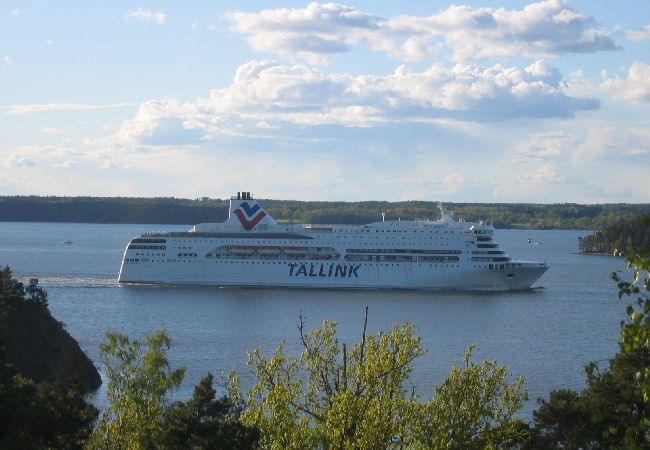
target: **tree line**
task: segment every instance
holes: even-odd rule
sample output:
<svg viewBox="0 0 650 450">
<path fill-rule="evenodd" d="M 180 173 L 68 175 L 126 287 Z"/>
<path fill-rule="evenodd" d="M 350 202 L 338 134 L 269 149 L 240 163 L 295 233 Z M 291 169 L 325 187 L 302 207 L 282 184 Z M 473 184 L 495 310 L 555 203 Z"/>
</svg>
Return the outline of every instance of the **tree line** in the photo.
<svg viewBox="0 0 650 450">
<path fill-rule="evenodd" d="M 650 216 L 646 216 L 635 219 L 609 225 L 591 235 L 579 239 L 579 248 L 582 253 L 595 254 L 612 254 L 617 251 L 624 252 L 630 249 L 646 249 L 650 248 Z"/>
<path fill-rule="evenodd" d="M 197 199 L 161 198 L 87 197 L 0 196 L 0 221 L 35 221 L 101 223 L 193 224 L 205 222 L 220 222 L 226 219 L 228 214 L 228 199 L 202 198 Z M 569 203 L 556 204 L 456 203 L 444 203 L 445 207 L 458 219 L 473 221 L 483 220 L 499 228 L 558 229 L 585 229 L 598 230 L 630 220 L 641 215 L 650 215 L 650 204 L 612 204 L 584 205 Z M 276 220 L 291 223 L 336 224 L 364 224 L 382 220 L 382 212 L 387 220 L 435 219 L 439 217 L 438 203 L 431 201 L 416 201 L 388 202 L 384 201 L 340 202 L 277 200 L 264 199 L 259 202 Z"/>
<path fill-rule="evenodd" d="M 586 387 L 580 392 L 564 389 L 552 391 L 548 399 L 540 399 L 529 424 L 515 416 L 528 396 L 521 377 L 513 378 L 505 367 L 495 361 L 473 362 L 471 345 L 460 363 L 453 367 L 441 385 L 433 387 L 430 398 L 420 398 L 409 384 L 413 361 L 425 352 L 414 327 L 410 323 L 394 324 L 390 330 L 371 334 L 366 328 L 368 310 L 359 341 L 350 344 L 338 340 L 336 323 L 327 321 L 309 332 L 301 316 L 297 327 L 304 351 L 298 356 L 286 353 L 282 342 L 270 355 L 257 349 L 250 351 L 248 364 L 256 382 L 244 391 L 235 372 L 222 375 L 222 394 L 218 395 L 210 372 L 196 385 L 191 400 L 171 402 L 170 395 L 184 379 L 185 369 L 172 369 L 166 357 L 172 340 L 160 329 L 138 341 L 116 332 L 108 332 L 106 342 L 100 344 L 100 357 L 108 381 L 106 409 L 102 412 L 85 402 L 79 388 L 35 382 L 22 375 L 0 350 L 0 448 L 177 449 L 185 448 L 206 449 L 468 449 L 507 448 L 530 449 L 642 449 L 650 447 L 650 255 L 647 250 L 625 254 L 632 270 L 632 283 L 621 274 L 613 274 L 621 298 L 630 298 L 622 324 L 618 351 L 604 368 L 595 363 L 585 365 Z M 26 289 L 6 269 L 0 279 L 0 325 L 8 302 L 31 302 L 41 308 L 47 305 L 42 290 Z"/>
</svg>

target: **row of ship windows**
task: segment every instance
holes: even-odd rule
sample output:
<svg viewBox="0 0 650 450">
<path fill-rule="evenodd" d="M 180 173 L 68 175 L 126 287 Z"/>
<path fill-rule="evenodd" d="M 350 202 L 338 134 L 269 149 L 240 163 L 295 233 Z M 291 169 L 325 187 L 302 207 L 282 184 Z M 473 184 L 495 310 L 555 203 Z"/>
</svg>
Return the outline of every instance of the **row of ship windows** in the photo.
<svg viewBox="0 0 650 450">
<path fill-rule="evenodd" d="M 459 261 L 459 256 L 395 256 L 389 255 L 385 256 L 373 255 L 345 255 L 345 261 L 390 261 L 413 262 L 455 262 Z"/>
<path fill-rule="evenodd" d="M 345 255 L 345 261 L 388 261 L 411 262 L 457 262 L 461 260 L 458 256 L 425 256 L 381 255 Z M 240 261 L 266 261 L 281 260 L 276 256 L 264 255 L 260 258 L 254 258 L 251 256 L 242 255 L 237 257 L 230 256 L 226 258 L 214 258 L 217 259 Z M 327 257 L 322 257 L 312 258 L 304 256 L 283 257 L 282 260 L 291 261 L 335 261 L 339 258 Z M 196 258 L 190 254 L 179 254 L 177 258 L 167 258 L 167 262 L 174 262 L 186 258 Z M 472 261 L 510 261 L 510 259 L 496 258 L 472 258 Z M 128 258 L 123 261 L 130 262 L 140 260 L 136 258 Z M 165 257 L 159 253 L 158 255 L 141 255 L 144 256 L 152 256 Z"/>
<path fill-rule="evenodd" d="M 353 254 L 344 256 L 345 261 L 390 261 L 413 262 L 449 261 L 456 262 L 461 259 L 457 256 L 420 256 L 398 255 L 357 255 Z M 276 260 L 280 259 L 279 255 L 224 255 L 221 257 L 217 255 L 210 256 L 217 259 L 240 260 Z M 340 258 L 333 255 L 315 255 L 311 256 L 303 255 L 284 255 L 283 260 L 336 260 Z M 471 260 L 477 262 L 494 262 L 511 261 L 510 257 L 472 257 Z M 199 256 L 195 253 L 178 253 L 178 259 L 189 258 L 196 258 Z M 136 253 L 136 256 L 164 257 L 164 254 L 140 254 Z M 137 260 L 133 258 L 126 258 L 127 262 Z M 177 259 L 167 259 L 168 262 L 175 262 Z M 489 253 L 504 254 L 504 252 L 491 252 Z"/>
<path fill-rule="evenodd" d="M 361 255 L 351 254 L 344 257 L 345 260 L 352 261 L 446 261 L 459 261 L 459 256 L 421 256 L 399 255 Z M 265 259 L 308 260 L 338 260 L 340 256 L 334 255 L 283 255 L 282 259 L 279 255 L 264 254 L 246 255 L 230 255 L 209 254 L 205 256 L 211 258 L 234 259 Z M 198 258 L 198 253 L 178 253 L 177 258 Z M 165 253 L 136 253 L 135 256 L 164 257 Z M 505 252 L 499 252 L 500 255 Z"/>
<path fill-rule="evenodd" d="M 511 258 L 507 257 L 472 257 L 471 260 L 477 262 L 500 262 L 511 261 Z"/>
<path fill-rule="evenodd" d="M 401 253 L 424 254 L 460 254 L 463 252 L 460 250 L 442 250 L 434 249 L 436 250 L 414 249 L 378 249 L 374 248 L 372 249 L 346 249 L 346 253 Z"/>
<path fill-rule="evenodd" d="M 450 233 L 454 233 L 453 231 L 429 230 L 415 230 L 411 229 L 401 230 L 385 230 L 375 229 L 374 231 L 377 233 L 383 232 L 390 233 L 429 233 L 433 232 L 438 233 L 444 232 L 445 234 Z M 356 233 L 358 234 L 372 231 L 368 229 L 362 230 L 333 229 L 334 231 L 348 234 L 349 233 Z"/>
<path fill-rule="evenodd" d="M 147 245 L 131 244 L 127 247 L 130 249 L 137 249 L 156 250 L 165 250 L 167 246 L 163 245 Z"/>
<path fill-rule="evenodd" d="M 139 239 L 133 239 L 130 244 L 129 248 L 136 248 L 140 249 L 144 248 L 161 249 L 165 246 L 144 246 L 133 244 L 137 242 L 143 242 Z M 426 240 L 427 237 L 398 236 L 390 236 L 389 239 L 393 240 L 400 239 L 404 240 L 408 239 L 421 240 Z M 200 244 L 213 242 L 217 239 L 205 240 L 190 239 L 182 241 L 188 243 L 198 243 Z M 463 239 L 464 237 L 458 234 L 454 236 L 448 236 L 443 238 L 447 240 L 452 239 Z M 277 243 L 278 239 L 274 240 L 261 240 L 257 243 L 266 243 L 270 244 Z M 179 245 L 176 249 L 185 249 L 190 247 Z M 347 236 L 352 238 L 357 237 L 366 239 L 366 236 Z M 428 237 L 428 240 L 440 239 L 439 237 Z M 478 240 L 491 240 L 491 238 L 480 238 L 479 236 Z M 386 239 L 383 237 L 375 236 L 376 239 Z M 255 238 L 252 236 L 246 236 L 247 239 Z M 303 239 L 298 239 L 295 241 L 303 241 Z M 336 241 L 327 241 L 331 243 Z"/>
<path fill-rule="evenodd" d="M 159 260 L 153 260 L 133 258 L 123 260 L 126 264 L 136 264 L 149 262 L 156 263 L 162 263 L 166 262 L 171 263 L 197 263 L 197 260 L 179 260 L 175 259 Z M 244 264 L 249 265 L 253 264 L 262 265 L 287 265 L 290 264 L 286 262 L 260 261 L 235 261 L 231 260 L 225 261 L 217 261 L 214 263 L 231 264 Z M 459 268 L 461 266 L 457 264 L 442 264 L 440 260 L 435 263 L 431 261 L 427 264 L 423 264 L 426 266 L 433 267 Z M 399 267 L 401 263 L 397 262 L 395 263 L 362 264 L 363 267 L 382 267 L 395 266 Z M 422 267 L 421 263 L 417 266 Z"/>
<path fill-rule="evenodd" d="M 431 254 L 435 253 L 450 254 L 461 254 L 462 251 L 455 249 L 451 250 L 445 249 L 423 250 L 424 249 L 381 249 L 371 248 L 369 249 L 346 249 L 350 253 L 414 253 Z M 259 241 L 257 242 L 245 243 L 253 246 L 270 243 L 277 244 L 281 244 L 276 241 Z M 478 244 L 476 248 L 498 248 L 498 244 Z M 193 250 L 193 247 L 189 246 L 180 246 L 176 249 L 189 250 Z M 341 244 L 338 242 L 328 241 L 321 244 L 324 245 L 332 245 Z M 309 242 L 304 242 L 290 242 L 291 245 L 299 244 L 308 246 Z M 361 245 L 368 246 L 373 244 L 365 243 L 360 243 Z M 442 246 L 448 246 L 451 244 L 445 243 L 441 243 Z M 471 240 L 465 243 L 471 246 Z M 236 245 L 243 245 L 241 242 Z M 415 245 L 406 243 L 406 245 Z"/>
</svg>

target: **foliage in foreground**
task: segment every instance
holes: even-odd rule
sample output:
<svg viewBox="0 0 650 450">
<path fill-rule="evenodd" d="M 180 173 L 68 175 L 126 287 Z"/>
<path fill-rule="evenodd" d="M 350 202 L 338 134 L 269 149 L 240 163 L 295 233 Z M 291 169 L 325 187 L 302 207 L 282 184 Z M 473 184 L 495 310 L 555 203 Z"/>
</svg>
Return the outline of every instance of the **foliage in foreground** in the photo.
<svg viewBox="0 0 650 450">
<path fill-rule="evenodd" d="M 181 383 L 185 374 L 185 369 L 170 370 L 166 353 L 172 343 L 164 331 L 160 330 L 144 337 L 144 345 L 138 340 L 131 341 L 127 336 L 113 332 L 107 333 L 108 342 L 100 345 L 100 358 L 106 369 L 108 381 L 108 407 L 103 413 L 86 446 L 90 449 L 141 449 L 158 448 L 162 449 L 213 448 L 248 449 L 254 448 L 258 439 L 256 432 L 241 425 L 238 421 L 239 408 L 226 397 L 215 399 L 215 391 L 212 386 L 213 376 L 209 374 L 195 387 L 193 396 L 189 401 L 170 402 L 170 395 Z"/>
<path fill-rule="evenodd" d="M 48 448 L 81 449 L 92 431 L 98 412 L 95 407 L 86 403 L 85 396 L 78 387 L 69 388 L 47 383 L 36 383 L 17 372 L 10 364 L 0 360 L 0 448 Z"/>
<path fill-rule="evenodd" d="M 108 380 L 107 397 L 110 405 L 103 413 L 90 441 L 90 448 L 142 448 L 151 447 L 152 441 L 160 431 L 170 392 L 179 386 L 185 374 L 185 369 L 170 370 L 166 357 L 166 351 L 170 345 L 170 340 L 163 331 L 158 330 L 151 335 L 145 336 L 145 351 L 138 340 L 131 342 L 127 336 L 113 332 L 107 332 L 108 343 L 100 343 L 100 358 L 105 368 Z"/>
<path fill-rule="evenodd" d="M 337 340 L 335 323 L 329 322 L 307 334 L 302 318 L 299 328 L 304 350 L 298 358 L 285 353 L 283 344 L 267 357 L 258 350 L 249 353 L 249 362 L 258 382 L 245 393 L 240 390 L 237 374 L 231 373 L 228 397 L 217 398 L 211 373 L 202 379 L 190 400 L 170 403 L 170 394 L 184 378 L 184 369 L 170 370 L 166 355 L 171 342 L 162 330 L 144 338 L 144 345 L 117 333 L 108 333 L 108 343 L 101 345 L 100 352 L 109 380 L 108 394 L 109 406 L 96 424 L 97 410 L 86 402 L 79 390 L 32 382 L 7 362 L 0 344 L 0 448 L 203 448 L 296 448 L 423 448 L 637 449 L 650 448 L 650 255 L 646 250 L 626 253 L 633 279 L 627 282 L 620 273 L 613 274 L 621 298 L 633 297 L 633 303 L 627 307 L 627 319 L 622 322 L 619 350 L 604 370 L 591 363 L 586 368 L 587 386 L 582 392 L 554 390 L 547 401 L 542 399 L 530 425 L 513 418 L 527 396 L 520 378 L 509 383 L 507 370 L 493 361 L 473 363 L 471 346 L 460 366 L 456 366 L 430 399 L 422 401 L 408 385 L 414 359 L 425 353 L 412 325 L 406 323 L 374 336 L 367 333 L 365 325 L 359 342 L 350 346 Z M 31 293 L 8 274 L 0 278 L 1 301 L 27 301 L 39 310 L 47 307 L 39 288 Z"/>
<path fill-rule="evenodd" d="M 336 323 L 326 321 L 310 333 L 304 333 L 304 322 L 301 317 L 300 328 L 303 350 L 299 358 L 286 354 L 282 343 L 271 356 L 264 356 L 259 349 L 249 353 L 249 361 L 258 382 L 245 394 L 240 391 L 238 377 L 231 372 L 229 390 L 231 398 L 244 399 L 245 407 L 241 417 L 242 423 L 260 429 L 263 448 L 273 449 L 350 448 L 364 449 L 407 448 L 469 448 L 502 447 L 522 440 L 520 423 L 512 417 L 527 397 L 521 377 L 508 384 L 508 371 L 491 360 L 478 365 L 471 361 L 472 347 L 466 353 L 464 367 L 455 367 L 431 399 L 421 402 L 413 390 L 406 389 L 414 360 L 424 352 L 411 324 L 393 326 L 389 333 L 367 334 L 365 325 L 360 341 L 349 347 L 336 339 Z"/>
<path fill-rule="evenodd" d="M 157 448 L 172 449 L 254 449 L 258 447 L 259 433 L 257 429 L 245 427 L 239 420 L 241 408 L 226 396 L 216 399 L 216 392 L 213 386 L 213 375 L 208 373 L 194 389 L 193 397 L 189 401 L 173 403 L 167 410 L 164 415 L 161 433 L 156 442 Z"/>
<path fill-rule="evenodd" d="M 617 282 L 620 298 L 631 296 L 637 298 L 626 309 L 627 319 L 621 323 L 619 350 L 609 362 L 608 367 L 600 371 L 595 363 L 588 364 L 585 369 L 587 376 L 587 387 L 580 393 L 569 390 L 552 391 L 549 401 L 540 400 L 540 408 L 534 412 L 533 448 L 557 448 L 576 449 L 581 448 L 606 449 L 639 449 L 650 448 L 650 278 L 650 252 L 642 250 L 630 251 L 626 254 L 628 268 L 633 276 L 632 281 L 625 281 L 620 273 L 613 273 L 613 279 Z"/>
</svg>

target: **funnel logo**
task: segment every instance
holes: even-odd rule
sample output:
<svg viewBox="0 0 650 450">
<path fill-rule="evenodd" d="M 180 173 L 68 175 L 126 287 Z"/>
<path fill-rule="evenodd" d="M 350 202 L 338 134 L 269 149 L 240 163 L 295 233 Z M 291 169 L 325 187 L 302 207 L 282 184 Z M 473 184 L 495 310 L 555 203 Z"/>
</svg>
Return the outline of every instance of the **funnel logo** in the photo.
<svg viewBox="0 0 650 450">
<path fill-rule="evenodd" d="M 259 204 L 255 204 L 252 208 L 248 203 L 244 202 L 233 212 L 237 217 L 242 225 L 246 230 L 250 230 L 256 226 L 266 215 L 265 211 L 261 210 Z"/>
</svg>

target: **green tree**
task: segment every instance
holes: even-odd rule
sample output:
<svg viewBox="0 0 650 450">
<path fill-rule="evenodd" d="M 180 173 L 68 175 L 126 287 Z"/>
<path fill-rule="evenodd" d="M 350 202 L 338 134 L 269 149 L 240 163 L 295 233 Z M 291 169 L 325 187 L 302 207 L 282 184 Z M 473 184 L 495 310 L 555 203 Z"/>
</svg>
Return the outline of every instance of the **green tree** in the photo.
<svg viewBox="0 0 650 450">
<path fill-rule="evenodd" d="M 625 296 L 636 297 L 635 301 L 626 308 L 627 320 L 621 323 L 620 347 L 619 354 L 610 362 L 611 372 L 622 372 L 628 375 L 624 381 L 628 385 L 622 392 L 623 396 L 622 401 L 617 407 L 621 410 L 625 410 L 633 419 L 625 423 L 624 432 L 625 443 L 634 448 L 650 447 L 650 249 L 644 249 L 636 250 L 629 248 L 626 253 L 627 267 L 632 274 L 632 281 L 625 281 L 618 272 L 611 275 L 619 288 L 619 298 Z M 645 218 L 640 221 L 643 226 L 650 227 L 650 218 Z"/>
<path fill-rule="evenodd" d="M 549 400 L 538 399 L 539 407 L 534 413 L 534 422 L 530 447 L 536 449 L 548 449 L 563 448 L 569 450 L 596 448 L 604 448 L 601 429 L 594 427 L 591 420 L 592 412 L 589 407 L 594 401 L 586 401 L 587 395 L 568 389 L 551 391 Z"/>
<path fill-rule="evenodd" d="M 160 435 L 165 412 L 169 402 L 169 394 L 179 386 L 185 375 L 185 369 L 170 370 L 166 354 L 170 346 L 170 339 L 163 330 L 157 330 L 151 335 L 145 335 L 144 346 L 137 340 L 131 342 L 127 336 L 114 332 L 107 332 L 108 342 L 100 344 L 100 358 L 105 368 L 108 381 L 107 394 L 109 405 L 102 415 L 89 443 L 89 448 L 120 448 L 139 449 L 152 447 Z"/>
<path fill-rule="evenodd" d="M 13 365 L 5 360 L 3 349 L 0 344 L 0 448 L 34 448 L 81 449 L 91 433 L 99 411 L 87 402 L 80 388 L 76 386 L 68 387 L 47 383 L 36 383 L 19 373 Z"/>
<path fill-rule="evenodd" d="M 246 405 L 241 417 L 242 423 L 260 428 L 263 447 L 271 449 L 299 449 L 328 448 L 351 449 L 428 448 L 432 445 L 442 448 L 461 448 L 475 438 L 488 447 L 515 440 L 517 427 L 511 417 L 526 396 L 519 379 L 511 386 L 505 380 L 508 371 L 489 362 L 477 366 L 471 363 L 471 348 L 466 355 L 466 369 L 454 369 L 434 398 L 420 404 L 413 389 L 406 390 L 414 359 L 424 353 L 414 327 L 408 323 L 393 327 L 389 333 L 367 334 L 365 322 L 361 340 L 350 348 L 336 339 L 336 324 L 328 321 L 308 334 L 304 330 L 304 321 L 301 316 L 299 328 L 304 350 L 298 358 L 285 354 L 283 342 L 271 356 L 263 356 L 259 348 L 249 353 L 249 362 L 258 381 L 244 396 L 239 389 L 239 381 L 234 371 L 230 376 L 229 391 L 232 399 L 243 398 Z M 445 420 L 461 427 L 473 427 L 469 433 L 447 434 L 436 429 Z M 435 431 L 433 441 L 430 434 Z"/>
<path fill-rule="evenodd" d="M 587 375 L 587 387 L 579 394 L 572 391 L 553 391 L 548 402 L 540 399 L 540 408 L 533 413 L 533 448 L 565 448 L 642 449 L 650 447 L 650 298 L 648 294 L 650 290 L 650 260 L 648 250 L 630 250 L 626 254 L 628 268 L 633 276 L 631 281 L 624 280 L 624 274 L 616 273 L 612 275 L 618 286 L 620 298 L 631 296 L 637 298 L 626 309 L 627 319 L 622 321 L 618 352 L 610 359 L 607 367 L 601 370 L 594 362 L 584 367 Z"/>
<path fill-rule="evenodd" d="M 173 449 L 184 449 L 188 448 L 203 449 L 240 449 L 245 450 L 258 448 L 259 433 L 257 429 L 243 426 L 239 421 L 241 408 L 227 397 L 215 398 L 216 392 L 213 386 L 213 375 L 209 373 L 195 386 L 193 396 L 190 400 L 175 402 L 165 412 L 162 425 L 162 431 L 156 444 L 158 448 Z"/>
<path fill-rule="evenodd" d="M 513 418 L 528 397 L 525 389 L 523 377 L 518 377 L 512 384 L 508 383 L 508 369 L 504 366 L 499 366 L 496 361 L 487 361 L 477 365 L 471 359 L 474 346 L 470 346 L 464 357 L 464 367 L 454 367 L 442 385 L 436 388 L 436 394 L 426 402 L 418 404 L 414 420 L 414 448 L 455 449 L 459 448 L 470 449 L 503 448 L 524 442 L 527 436 L 520 421 Z"/>
</svg>

